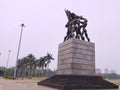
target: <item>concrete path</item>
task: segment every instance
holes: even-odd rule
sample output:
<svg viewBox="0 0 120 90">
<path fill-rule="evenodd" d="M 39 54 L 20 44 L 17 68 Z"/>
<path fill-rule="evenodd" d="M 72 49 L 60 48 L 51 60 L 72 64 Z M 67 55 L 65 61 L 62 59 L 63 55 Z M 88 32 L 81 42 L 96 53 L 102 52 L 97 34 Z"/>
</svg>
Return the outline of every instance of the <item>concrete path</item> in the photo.
<svg viewBox="0 0 120 90">
<path fill-rule="evenodd" d="M 0 78 L 0 90 L 58 90 L 56 89 L 51 88 L 40 86 L 38 86 L 37 83 L 39 81 L 35 80 L 7 80 L 3 78 Z"/>
<path fill-rule="evenodd" d="M 0 90 L 59 90 L 57 89 L 51 88 L 37 85 L 37 82 L 39 81 L 35 80 L 7 80 L 3 78 L 0 77 Z M 120 90 L 120 89 L 98 89 L 101 90 Z M 94 90 L 92 89 L 86 89 L 89 90 Z M 82 88 L 81 90 L 83 90 Z"/>
</svg>

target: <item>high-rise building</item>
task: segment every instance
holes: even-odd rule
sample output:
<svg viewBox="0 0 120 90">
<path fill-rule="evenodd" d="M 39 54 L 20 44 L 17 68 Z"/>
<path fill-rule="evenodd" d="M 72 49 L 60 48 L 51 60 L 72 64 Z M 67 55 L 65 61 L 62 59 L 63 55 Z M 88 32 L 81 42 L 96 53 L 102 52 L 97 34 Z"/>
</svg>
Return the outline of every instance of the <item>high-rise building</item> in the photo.
<svg viewBox="0 0 120 90">
<path fill-rule="evenodd" d="M 110 73 L 116 73 L 116 70 L 110 70 Z"/>
<path fill-rule="evenodd" d="M 107 68 L 105 68 L 104 71 L 105 74 L 108 74 L 109 73 L 109 69 Z"/>
<path fill-rule="evenodd" d="M 101 69 L 97 68 L 96 69 L 96 74 L 101 74 L 102 73 Z"/>
</svg>

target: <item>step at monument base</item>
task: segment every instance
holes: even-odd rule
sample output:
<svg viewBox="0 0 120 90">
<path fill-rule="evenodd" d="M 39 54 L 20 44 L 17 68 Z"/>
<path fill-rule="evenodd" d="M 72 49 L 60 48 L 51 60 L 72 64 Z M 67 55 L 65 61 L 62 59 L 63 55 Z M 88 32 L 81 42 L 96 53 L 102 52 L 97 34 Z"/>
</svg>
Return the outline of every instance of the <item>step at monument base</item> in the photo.
<svg viewBox="0 0 120 90">
<path fill-rule="evenodd" d="M 105 80 L 98 76 L 92 76 L 76 75 L 56 75 L 54 76 L 49 78 L 45 80 L 38 82 L 38 85 L 41 85 L 50 87 L 64 90 L 80 89 L 118 89 L 118 86 L 112 83 Z"/>
</svg>

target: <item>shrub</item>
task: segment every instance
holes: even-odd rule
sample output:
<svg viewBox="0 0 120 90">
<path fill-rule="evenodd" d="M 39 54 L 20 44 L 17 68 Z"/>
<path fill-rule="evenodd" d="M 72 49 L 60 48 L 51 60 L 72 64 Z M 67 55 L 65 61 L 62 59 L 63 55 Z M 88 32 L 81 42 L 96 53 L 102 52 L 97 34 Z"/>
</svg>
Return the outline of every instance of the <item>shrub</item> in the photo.
<svg viewBox="0 0 120 90">
<path fill-rule="evenodd" d="M 10 79 L 14 80 L 15 78 L 12 76 L 5 76 L 2 78 Z"/>
</svg>

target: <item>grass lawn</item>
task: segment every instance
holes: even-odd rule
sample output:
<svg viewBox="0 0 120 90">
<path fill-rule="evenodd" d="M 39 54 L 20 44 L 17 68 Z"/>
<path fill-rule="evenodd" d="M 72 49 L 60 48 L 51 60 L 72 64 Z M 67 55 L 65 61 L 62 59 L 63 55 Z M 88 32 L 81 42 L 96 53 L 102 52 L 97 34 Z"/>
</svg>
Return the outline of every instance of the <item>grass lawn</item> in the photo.
<svg viewBox="0 0 120 90">
<path fill-rule="evenodd" d="M 112 82 L 115 84 L 120 86 L 120 82 Z"/>
</svg>

